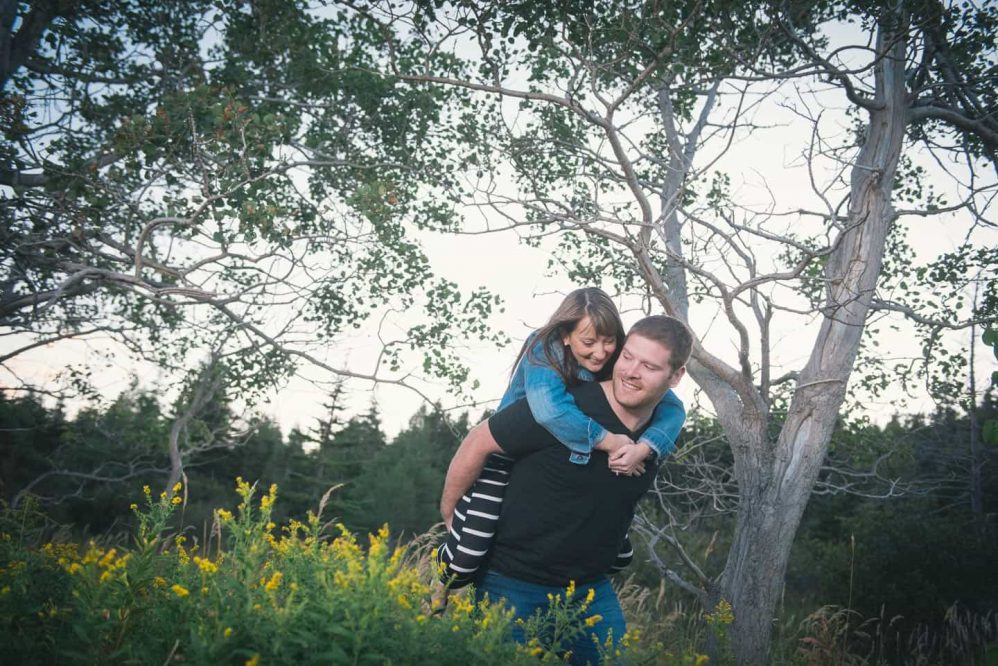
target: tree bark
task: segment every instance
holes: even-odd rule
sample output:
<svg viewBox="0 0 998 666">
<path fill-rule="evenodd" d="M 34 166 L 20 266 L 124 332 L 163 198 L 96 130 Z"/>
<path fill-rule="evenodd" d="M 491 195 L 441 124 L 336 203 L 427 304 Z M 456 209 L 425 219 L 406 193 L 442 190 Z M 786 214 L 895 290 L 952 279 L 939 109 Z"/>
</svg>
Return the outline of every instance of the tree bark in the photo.
<svg viewBox="0 0 998 666">
<path fill-rule="evenodd" d="M 63 0 L 43 0 L 32 3 L 30 9 L 24 14 L 16 32 L 12 29 L 17 18 L 17 11 L 20 3 L 15 0 L 4 0 L 0 5 L 0 92 L 4 89 L 11 76 L 37 51 L 42 36 L 55 17 L 72 12 L 74 3 Z"/>
<path fill-rule="evenodd" d="M 732 441 L 741 500 L 734 538 L 717 593 L 732 604 L 735 617 L 730 633 L 732 647 L 740 664 L 761 664 L 767 661 L 772 626 L 783 587 L 791 547 L 805 507 L 825 457 L 882 268 L 885 243 L 895 214 L 891 202 L 892 186 L 909 116 L 904 74 L 906 43 L 903 26 L 885 22 L 878 29 L 878 50 L 885 55 L 875 67 L 876 95 L 870 109 L 868 133 L 851 173 L 848 225 L 841 231 L 824 273 L 827 283 L 822 323 L 808 362 L 803 368 L 784 425 L 774 443 L 756 423 L 727 432 Z"/>
<path fill-rule="evenodd" d="M 987 518 L 984 510 L 982 472 L 984 462 L 981 427 L 978 415 L 976 391 L 975 354 L 977 339 L 977 333 L 976 326 L 971 326 L 970 333 L 968 391 L 968 413 L 970 433 L 969 440 L 970 448 L 969 491 L 971 512 L 978 539 L 982 539 L 986 536 Z"/>
</svg>

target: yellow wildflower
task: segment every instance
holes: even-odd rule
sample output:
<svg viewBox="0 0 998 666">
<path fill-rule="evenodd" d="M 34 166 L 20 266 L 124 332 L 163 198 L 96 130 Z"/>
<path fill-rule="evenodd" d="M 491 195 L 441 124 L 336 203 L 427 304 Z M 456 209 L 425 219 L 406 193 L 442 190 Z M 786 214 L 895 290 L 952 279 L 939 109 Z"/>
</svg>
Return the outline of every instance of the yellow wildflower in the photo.
<svg viewBox="0 0 998 666">
<path fill-rule="evenodd" d="M 595 588 L 590 587 L 587 593 L 585 600 L 585 605 L 587 606 L 591 604 L 594 599 L 595 595 Z"/>
<path fill-rule="evenodd" d="M 233 516 L 230 512 L 224 509 L 217 509 L 216 512 L 220 520 L 224 522 L 231 520 Z"/>
<path fill-rule="evenodd" d="M 115 558 L 116 554 L 116 549 L 112 548 L 103 555 L 98 562 L 98 566 L 102 568 L 107 568 L 112 563 Z"/>
<path fill-rule="evenodd" d="M 158 587 L 162 587 L 166 586 L 167 581 L 161 576 L 156 576 L 153 580 L 154 586 Z"/>
<path fill-rule="evenodd" d="M 468 595 L 453 595 L 450 600 L 450 604 L 455 614 L 459 614 L 470 615 L 474 610 L 474 604 Z"/>
<path fill-rule="evenodd" d="M 247 481 L 246 483 L 241 476 L 236 478 L 237 488 L 237 493 L 244 497 L 250 493 L 252 489 L 250 484 Z"/>
<path fill-rule="evenodd" d="M 708 624 L 714 625 L 718 624 L 723 625 L 730 625 L 734 620 L 733 606 L 728 601 L 722 598 L 717 604 L 712 613 L 706 613 L 704 616 Z"/>
<path fill-rule="evenodd" d="M 182 488 L 182 483 L 178 481 L 179 482 L 175 483 L 172 489 L 174 493 L 179 493 Z"/>
<path fill-rule="evenodd" d="M 709 657 L 706 655 L 697 655 L 695 662 L 695 666 L 705 666 L 709 661 Z"/>
<path fill-rule="evenodd" d="M 587 618 L 586 618 L 584 623 L 586 627 L 592 627 L 603 619 L 602 615 L 598 614 L 595 614 Z"/>
<path fill-rule="evenodd" d="M 151 490 L 149 486 L 144 484 L 143 489 L 143 493 L 147 496 L 151 495 Z"/>
<path fill-rule="evenodd" d="M 223 637 L 228 638 L 232 636 L 233 631 L 232 627 L 226 627 L 223 632 Z"/>
<path fill-rule="evenodd" d="M 175 584 L 171 586 L 171 590 L 179 597 L 181 598 L 185 597 L 189 595 L 189 590 L 179 584 Z"/>
<path fill-rule="evenodd" d="M 267 592 L 271 592 L 275 591 L 280 585 L 283 575 L 282 573 L 278 571 L 273 574 L 270 580 L 266 582 L 264 586 Z"/>
<path fill-rule="evenodd" d="M 138 505 L 135 503 L 131 503 L 130 506 L 130 510 L 135 511 L 138 509 Z"/>
<path fill-rule="evenodd" d="M 99 579 L 99 583 L 105 583 L 113 578 L 113 573 L 109 570 L 103 572 Z"/>
<path fill-rule="evenodd" d="M 96 547 L 95 543 L 91 540 L 89 543 L 89 547 L 82 560 L 82 565 L 90 564 L 98 561 L 98 560 L 104 551 Z"/>
<path fill-rule="evenodd" d="M 260 658 L 259 654 L 254 654 L 254 656 L 250 659 L 245 662 L 245 666 L 259 666 Z"/>
<path fill-rule="evenodd" d="M 210 574 L 216 573 L 218 569 L 217 565 L 206 558 L 196 556 L 192 559 L 203 573 Z"/>
<path fill-rule="evenodd" d="M 171 500 L 171 504 L 175 506 L 179 505 L 182 501 L 182 498 L 178 495 L 174 495 L 172 499 Z"/>
</svg>

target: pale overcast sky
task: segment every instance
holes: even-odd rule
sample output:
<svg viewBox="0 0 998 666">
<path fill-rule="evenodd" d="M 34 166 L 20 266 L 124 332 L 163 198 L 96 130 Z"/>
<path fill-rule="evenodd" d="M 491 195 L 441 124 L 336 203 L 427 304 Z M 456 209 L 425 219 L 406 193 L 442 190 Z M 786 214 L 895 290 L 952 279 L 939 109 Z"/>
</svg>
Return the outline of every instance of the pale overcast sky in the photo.
<svg viewBox="0 0 998 666">
<path fill-rule="evenodd" d="M 474 369 L 472 378 L 482 384 L 473 397 L 484 404 L 470 409 L 476 417 L 485 406 L 493 406 L 503 392 L 519 344 L 530 330 L 543 324 L 566 292 L 580 285 L 572 285 L 562 276 L 546 276 L 549 247 L 534 248 L 523 245 L 513 233 L 455 237 L 424 233 L 417 234 L 436 272 L 470 290 L 481 285 L 503 297 L 506 310 L 493 320 L 514 342 L 505 349 L 470 341 L 461 354 Z M 789 111 L 787 97 L 769 99 L 756 113 L 756 120 L 774 128 L 737 141 L 718 168 L 730 174 L 734 199 L 745 205 L 766 208 L 774 198 L 777 211 L 804 207 L 817 209 L 801 158 L 812 128 Z M 155 368 L 136 368 L 119 350 L 108 350 L 101 340 L 86 342 L 72 341 L 26 353 L 8 364 L 22 377 L 49 382 L 70 363 L 91 366 L 100 392 L 109 399 L 126 388 L 131 376 L 138 373 L 144 386 L 159 388 L 167 381 Z M 305 379 L 320 376 L 314 369 L 302 368 L 301 376 L 273 394 L 271 403 L 261 409 L 278 420 L 285 432 L 295 426 L 310 427 L 326 396 Z M 379 405 L 386 431 L 393 435 L 403 428 L 422 401 L 418 396 L 401 388 L 350 383 L 350 406 L 357 411 L 365 411 L 373 398 Z M 965 215 L 949 214 L 931 218 L 908 220 L 913 229 L 908 238 L 921 260 L 957 248 L 964 240 L 970 222 Z M 814 330 L 799 318 L 786 316 L 775 321 L 773 340 L 780 372 L 799 368 L 809 355 Z M 371 372 L 378 346 L 371 326 L 343 337 L 328 352 L 328 359 L 361 372 Z M 734 350 L 731 334 L 711 303 L 693 308 L 690 322 L 712 352 L 733 362 Z M 899 331 L 881 339 L 881 347 L 896 357 L 915 357 L 920 351 L 910 327 L 902 323 Z M 825 127 L 843 133 L 848 122 L 836 107 L 842 104 L 842 93 L 836 90 L 812 101 L 825 109 Z M 899 409 L 897 401 L 903 393 L 899 387 L 879 400 L 867 402 L 870 416 L 881 421 Z M 916 397 L 900 407 L 901 412 L 932 410 L 932 402 L 924 392 L 915 389 Z M 979 365 L 982 388 L 995 365 L 993 357 L 982 349 Z M 454 406 L 455 399 L 447 395 L 442 385 L 423 387 L 431 397 L 439 397 L 445 406 Z M 677 391 L 688 404 L 693 402 L 695 385 L 687 378 Z M 998 231 L 977 236 L 978 244 L 998 245 Z M 24 343 L 10 338 L 0 339 L 0 353 Z M 948 344 L 966 344 L 969 333 L 958 333 Z M 624 311 L 625 325 L 633 323 L 642 313 Z M 0 384 L 9 383 L 10 377 L 0 377 Z M 934 178 L 933 183 L 943 188 L 946 184 Z M 469 212 L 469 220 L 480 214 Z"/>
</svg>

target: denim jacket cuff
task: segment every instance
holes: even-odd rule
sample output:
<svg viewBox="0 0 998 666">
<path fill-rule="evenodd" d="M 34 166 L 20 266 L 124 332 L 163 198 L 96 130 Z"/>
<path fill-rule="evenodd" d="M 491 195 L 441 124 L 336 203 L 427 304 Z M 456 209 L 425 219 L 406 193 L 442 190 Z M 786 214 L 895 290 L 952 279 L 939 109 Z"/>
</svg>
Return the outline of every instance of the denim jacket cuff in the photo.
<svg viewBox="0 0 998 666">
<path fill-rule="evenodd" d="M 594 449 L 609 433 L 605 428 L 594 420 L 590 418 L 589 422 L 588 431 L 590 450 Z"/>
<path fill-rule="evenodd" d="M 643 442 L 649 446 L 655 453 L 660 458 L 669 454 L 675 447 L 674 442 L 668 441 L 668 436 L 663 430 L 655 428 L 648 428 L 639 440 L 639 442 Z"/>
</svg>

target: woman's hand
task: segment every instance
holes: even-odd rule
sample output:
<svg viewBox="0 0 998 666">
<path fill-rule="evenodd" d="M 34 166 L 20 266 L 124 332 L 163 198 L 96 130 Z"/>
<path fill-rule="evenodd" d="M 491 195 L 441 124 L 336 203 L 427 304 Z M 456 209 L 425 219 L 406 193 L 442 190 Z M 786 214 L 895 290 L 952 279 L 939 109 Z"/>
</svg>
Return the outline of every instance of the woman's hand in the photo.
<svg viewBox="0 0 998 666">
<path fill-rule="evenodd" d="M 613 453 L 609 455 L 609 468 L 617 474 L 624 474 L 630 476 L 639 475 L 643 474 L 645 470 L 644 461 L 651 453 L 650 447 L 646 444 L 642 442 L 640 443 L 622 447 Z"/>
<path fill-rule="evenodd" d="M 632 446 L 634 443 L 632 439 L 626 435 L 620 434 L 609 433 L 593 448 L 608 453 L 611 457 L 625 447 Z"/>
</svg>

